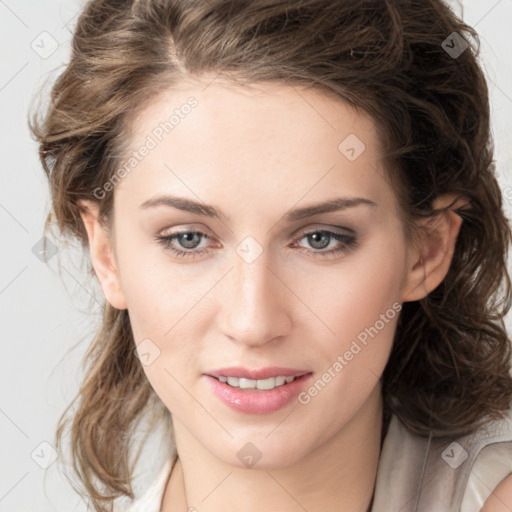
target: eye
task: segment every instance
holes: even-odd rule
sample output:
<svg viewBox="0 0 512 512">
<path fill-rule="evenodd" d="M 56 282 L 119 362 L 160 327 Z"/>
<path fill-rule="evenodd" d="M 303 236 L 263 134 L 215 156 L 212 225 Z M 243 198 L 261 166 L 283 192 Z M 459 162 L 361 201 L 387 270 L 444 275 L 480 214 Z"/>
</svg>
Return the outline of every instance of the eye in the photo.
<svg viewBox="0 0 512 512">
<path fill-rule="evenodd" d="M 198 249 L 201 242 L 209 238 L 207 234 L 199 231 L 182 231 L 166 236 L 157 236 L 158 242 L 165 248 L 173 253 L 178 257 L 182 257 L 200 255 L 207 251 L 203 248 Z"/>
<path fill-rule="evenodd" d="M 292 247 L 296 247 L 315 257 L 325 258 L 332 257 L 348 252 L 356 247 L 357 243 L 356 236 L 327 230 L 316 230 L 304 233 L 292 243 Z M 166 236 L 159 235 L 156 237 L 159 244 L 172 253 L 177 257 L 186 257 L 191 258 L 202 255 L 208 252 L 207 245 L 210 238 L 206 233 L 196 230 L 180 231 Z M 312 249 L 308 249 L 297 244 L 297 242 L 306 239 Z M 331 246 L 330 250 L 322 250 Z"/>
<path fill-rule="evenodd" d="M 348 252 L 356 247 L 357 241 L 355 236 L 344 233 L 340 233 L 327 230 L 317 230 L 304 233 L 297 240 L 301 240 L 306 239 L 308 244 L 315 250 L 303 248 L 306 252 L 319 257 L 335 257 L 340 254 Z M 333 247 L 329 250 L 325 251 L 321 250 L 330 246 Z"/>
</svg>

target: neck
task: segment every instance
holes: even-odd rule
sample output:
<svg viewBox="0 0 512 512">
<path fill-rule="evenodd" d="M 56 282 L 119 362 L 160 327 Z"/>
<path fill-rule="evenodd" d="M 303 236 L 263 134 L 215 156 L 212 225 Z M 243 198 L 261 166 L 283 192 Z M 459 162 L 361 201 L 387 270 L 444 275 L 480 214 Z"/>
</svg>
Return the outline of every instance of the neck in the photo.
<svg viewBox="0 0 512 512">
<path fill-rule="evenodd" d="M 174 467 L 166 488 L 162 504 L 162 512 L 184 512 L 196 510 L 200 512 L 222 512 L 226 510 L 250 512 L 265 510 L 279 510 L 283 512 L 290 512 L 302 509 L 311 512 L 364 512 L 370 509 L 375 484 L 381 444 L 382 414 L 382 402 L 380 386 L 376 386 L 367 400 L 346 425 L 325 442 L 292 465 L 275 469 L 243 469 L 229 465 L 210 454 L 195 440 L 181 423 L 174 421 L 175 436 L 179 458 Z"/>
</svg>

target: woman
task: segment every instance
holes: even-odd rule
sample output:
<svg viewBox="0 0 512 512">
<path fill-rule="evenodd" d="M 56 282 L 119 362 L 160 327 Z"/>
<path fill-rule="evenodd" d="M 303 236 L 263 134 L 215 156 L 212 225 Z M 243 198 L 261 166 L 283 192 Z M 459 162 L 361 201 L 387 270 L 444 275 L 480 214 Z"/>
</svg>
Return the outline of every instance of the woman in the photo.
<svg viewBox="0 0 512 512">
<path fill-rule="evenodd" d="M 510 283 L 505 264 L 511 231 L 504 216 L 492 158 L 487 87 L 476 58 L 478 36 L 439 0 L 411 1 L 143 1 L 92 1 L 87 3 L 75 29 L 71 60 L 54 87 L 48 113 L 32 125 L 51 186 L 55 221 L 64 236 L 77 236 L 89 251 L 93 270 L 106 297 L 103 323 L 87 355 L 87 374 L 76 400 L 77 410 L 62 418 L 56 436 L 60 447 L 65 426 L 70 422 L 73 464 L 95 511 L 112 510 L 115 497 L 133 497 L 134 430 L 143 418 L 165 425 L 171 445 L 156 480 L 129 510 L 174 511 L 265 510 L 350 511 L 499 511 L 512 509 L 512 442 L 510 344 L 502 320 L 510 305 Z"/>
</svg>

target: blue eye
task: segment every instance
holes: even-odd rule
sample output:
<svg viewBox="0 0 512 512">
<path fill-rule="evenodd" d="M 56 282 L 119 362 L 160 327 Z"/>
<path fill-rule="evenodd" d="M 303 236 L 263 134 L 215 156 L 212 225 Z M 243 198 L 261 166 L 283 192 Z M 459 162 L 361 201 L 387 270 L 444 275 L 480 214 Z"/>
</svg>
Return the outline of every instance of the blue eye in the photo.
<svg viewBox="0 0 512 512">
<path fill-rule="evenodd" d="M 312 249 L 308 249 L 300 246 L 298 248 L 315 257 L 334 257 L 340 254 L 348 252 L 356 247 L 357 243 L 356 237 L 352 235 L 325 230 L 317 230 L 306 232 L 293 242 L 293 246 L 297 247 L 297 241 L 306 239 Z M 187 257 L 191 258 L 202 255 L 209 250 L 200 244 L 204 241 L 208 240 L 209 236 L 203 232 L 191 230 L 193 231 L 184 231 L 165 236 L 157 236 L 157 242 L 177 257 Z M 334 247 L 326 251 L 324 249 L 332 244 L 335 241 Z"/>
<path fill-rule="evenodd" d="M 298 240 L 307 239 L 308 244 L 316 250 L 312 251 L 308 249 L 304 249 L 308 252 L 320 257 L 334 257 L 342 253 L 348 252 L 356 247 L 357 241 L 354 235 L 334 232 L 326 230 L 317 230 L 314 231 L 303 233 Z M 318 252 L 330 246 L 333 241 L 335 246 L 329 250 Z"/>
<path fill-rule="evenodd" d="M 193 256 L 202 254 L 206 251 L 204 249 L 196 250 L 203 238 L 204 239 L 208 239 L 208 235 L 199 231 L 183 231 L 167 236 L 158 236 L 157 238 L 160 244 L 172 252 L 175 256 L 180 257 Z M 173 244 L 174 240 L 178 241 L 181 248 L 176 248 Z"/>
</svg>

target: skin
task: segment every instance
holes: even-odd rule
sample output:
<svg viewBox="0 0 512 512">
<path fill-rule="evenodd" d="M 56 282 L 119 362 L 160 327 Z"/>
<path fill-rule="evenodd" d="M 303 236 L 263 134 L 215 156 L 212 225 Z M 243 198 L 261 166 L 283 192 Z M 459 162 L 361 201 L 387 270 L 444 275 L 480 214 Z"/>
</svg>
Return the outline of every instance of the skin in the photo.
<svg viewBox="0 0 512 512">
<path fill-rule="evenodd" d="M 487 499 L 481 511 L 482 512 L 510 512 L 512 509 L 512 474 L 510 474 L 497 486 Z"/>
<path fill-rule="evenodd" d="M 395 192 L 386 178 L 373 120 L 320 91 L 267 83 L 245 88 L 212 80 L 188 83 L 155 97 L 132 123 L 131 146 L 134 151 L 167 115 L 193 95 L 199 105 L 115 187 L 113 228 L 110 234 L 98 220 L 97 204 L 85 201 L 82 217 L 88 234 L 93 265 L 107 300 L 115 307 L 129 311 L 136 346 L 148 337 L 161 353 L 144 371 L 153 387 L 172 414 L 179 460 L 167 484 L 161 510 L 213 512 L 228 510 L 333 511 L 367 511 L 373 492 L 381 443 L 382 403 L 379 379 L 389 358 L 398 314 L 306 406 L 295 400 L 277 412 L 257 416 L 231 410 L 213 394 L 203 372 L 230 366 L 261 367 L 282 366 L 311 371 L 315 382 L 349 348 L 352 341 L 396 303 L 420 299 L 437 287 L 448 271 L 461 219 L 451 211 L 429 224 L 414 243 L 406 239 Z M 207 251 L 197 257 L 178 258 L 157 242 L 156 236 L 196 229 L 210 235 L 197 243 Z M 225 213 L 226 219 L 211 218 L 164 206 L 141 209 L 140 204 L 160 194 L 172 194 L 213 205 Z M 290 210 L 340 196 L 366 198 L 376 206 L 361 205 L 292 222 L 283 219 Z M 331 238 L 328 248 L 316 248 L 305 234 L 320 229 L 356 234 L 357 245 L 328 259 L 318 254 L 344 245 Z M 355 134 L 367 147 L 354 161 L 349 161 L 337 147 L 350 134 Z M 252 236 L 263 250 L 260 256 L 249 264 L 235 251 L 246 236 Z M 256 465 L 247 469 L 236 455 L 250 441 L 263 455 Z M 435 207 L 450 203 L 452 196 L 437 199 Z M 173 246 L 187 251 L 175 238 Z"/>
</svg>

